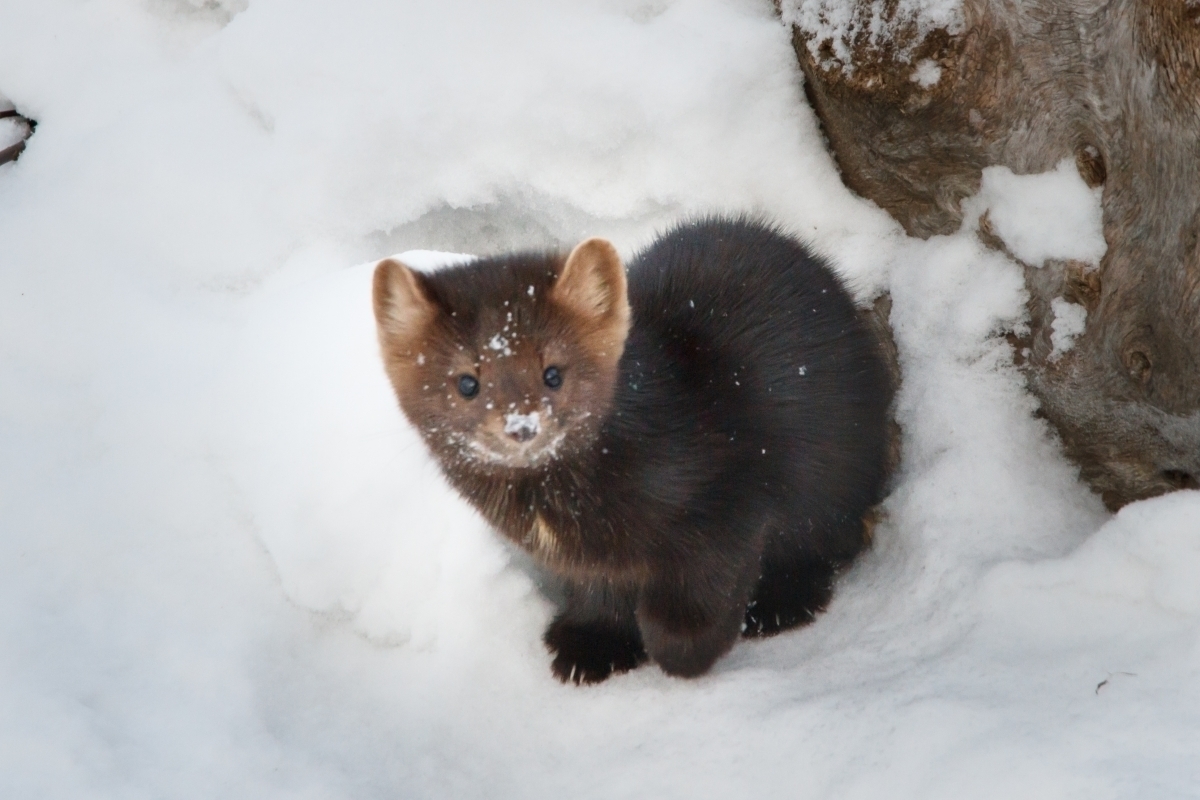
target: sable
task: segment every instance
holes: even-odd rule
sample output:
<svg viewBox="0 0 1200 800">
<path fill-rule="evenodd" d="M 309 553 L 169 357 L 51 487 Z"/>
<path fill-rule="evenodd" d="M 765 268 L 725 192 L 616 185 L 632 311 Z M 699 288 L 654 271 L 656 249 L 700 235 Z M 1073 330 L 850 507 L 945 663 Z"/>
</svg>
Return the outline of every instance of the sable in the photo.
<svg viewBox="0 0 1200 800">
<path fill-rule="evenodd" d="M 885 472 L 890 382 L 875 341 L 829 266 L 771 226 L 747 219 L 710 218 L 681 224 L 634 258 L 627 273 L 611 243 L 590 238 L 568 254 L 524 253 L 488 258 L 425 275 L 389 259 L 375 269 L 374 302 L 384 362 L 402 409 L 424 438 L 452 485 L 501 532 L 566 581 L 566 605 L 544 634 L 556 675 L 564 681 L 595 682 L 651 659 L 672 675 L 700 676 L 742 635 L 763 636 L 811 621 L 829 602 L 835 573 L 865 546 L 863 516 L 880 498 Z"/>
</svg>

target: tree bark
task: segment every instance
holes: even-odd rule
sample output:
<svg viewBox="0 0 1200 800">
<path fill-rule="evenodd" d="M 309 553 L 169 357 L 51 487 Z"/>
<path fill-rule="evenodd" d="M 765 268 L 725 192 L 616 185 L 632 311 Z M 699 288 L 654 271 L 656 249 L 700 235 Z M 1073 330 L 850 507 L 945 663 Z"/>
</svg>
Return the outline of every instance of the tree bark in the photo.
<svg viewBox="0 0 1200 800">
<path fill-rule="evenodd" d="M 983 167 L 1003 164 L 1017 173 L 1043 172 L 1073 155 L 1081 175 L 1091 186 L 1103 186 L 1103 226 L 1108 249 L 1097 270 L 1073 261 L 1025 265 L 1031 332 L 1016 347 L 1031 389 L 1085 477 L 1110 508 L 1180 488 L 1194 488 L 1200 475 L 1200 68 L 1200 0 L 963 0 L 952 23 L 931 27 L 912 0 L 784 0 L 782 14 L 793 23 L 793 41 L 810 96 L 848 186 L 890 212 L 910 234 L 923 237 L 957 230 L 962 220 L 961 200 L 977 192 Z M 1052 300 L 1060 297 L 1087 308 L 1086 328 L 1069 352 L 1051 361 Z M 1003 247 L 984 222 L 980 235 L 986 244 Z M 833 11 L 849 11 L 838 27 L 827 24 Z"/>
</svg>

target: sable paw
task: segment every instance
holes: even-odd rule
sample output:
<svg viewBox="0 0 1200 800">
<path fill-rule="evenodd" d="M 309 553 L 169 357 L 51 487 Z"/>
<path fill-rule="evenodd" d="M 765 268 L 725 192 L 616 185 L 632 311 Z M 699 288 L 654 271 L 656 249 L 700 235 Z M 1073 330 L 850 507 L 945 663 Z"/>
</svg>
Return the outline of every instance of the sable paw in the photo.
<svg viewBox="0 0 1200 800">
<path fill-rule="evenodd" d="M 627 672 L 645 662 L 647 658 L 640 635 L 636 628 L 620 628 L 612 625 L 571 623 L 560 619 L 554 621 L 545 632 L 543 640 L 548 648 L 555 656 L 551 668 L 556 677 L 563 682 L 572 682 L 577 685 L 601 682 L 614 673 Z"/>
<path fill-rule="evenodd" d="M 762 582 L 745 611 L 741 636 L 749 638 L 770 636 L 792 628 L 810 624 L 820 612 L 824 611 L 831 598 L 833 590 L 831 573 L 814 580 Z"/>
</svg>

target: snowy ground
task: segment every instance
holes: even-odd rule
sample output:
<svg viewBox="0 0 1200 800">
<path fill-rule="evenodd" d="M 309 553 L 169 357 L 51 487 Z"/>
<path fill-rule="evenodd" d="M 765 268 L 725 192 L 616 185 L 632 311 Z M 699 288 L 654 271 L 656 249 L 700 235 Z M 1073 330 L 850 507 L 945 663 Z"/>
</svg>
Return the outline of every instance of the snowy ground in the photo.
<svg viewBox="0 0 1200 800">
<path fill-rule="evenodd" d="M 1163 798 L 1200 796 L 1200 492 L 1178 493 L 1107 515 L 1060 454 L 997 333 L 1021 324 L 1024 291 L 1017 266 L 978 245 L 972 228 L 985 207 L 1015 254 L 1098 259 L 1097 199 L 1068 168 L 1031 178 L 991 169 L 962 233 L 920 242 L 842 187 L 803 97 L 788 38 L 765 0 L 444 0 L 437 2 L 274 0 L 0 0 L 0 90 L 40 126 L 19 162 L 0 167 L 0 790 L 4 798 L 371 798 L 470 797 Z M 370 260 L 412 248 L 474 253 L 608 235 L 627 255 L 682 213 L 723 208 L 764 210 L 835 258 L 863 301 L 890 288 L 905 380 L 898 402 L 906 453 L 874 548 L 842 581 L 833 607 L 813 628 L 737 648 L 702 680 L 670 680 L 652 666 L 584 690 L 555 683 L 538 636 L 551 610 L 519 563 L 445 487 L 393 403 L 377 360 L 368 301 Z M 1083 317 L 1063 303 L 1062 350 Z"/>
</svg>

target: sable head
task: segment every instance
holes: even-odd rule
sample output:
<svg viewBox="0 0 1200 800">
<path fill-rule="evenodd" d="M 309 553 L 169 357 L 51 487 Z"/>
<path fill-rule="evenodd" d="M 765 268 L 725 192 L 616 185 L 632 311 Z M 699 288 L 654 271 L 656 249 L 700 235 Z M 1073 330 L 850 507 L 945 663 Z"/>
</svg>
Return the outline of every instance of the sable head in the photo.
<svg viewBox="0 0 1200 800">
<path fill-rule="evenodd" d="M 481 260 L 426 275 L 391 259 L 380 262 L 374 275 L 374 307 L 385 366 L 403 410 L 445 466 L 470 470 L 535 469 L 591 445 L 611 406 L 618 366 L 630 324 L 624 269 L 613 246 L 603 239 L 590 239 L 577 246 L 566 258 L 555 254 L 522 254 Z"/>
</svg>

